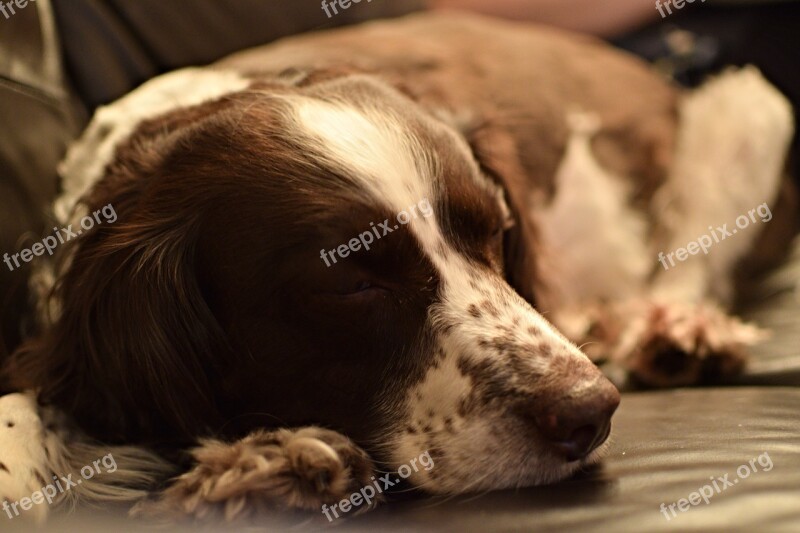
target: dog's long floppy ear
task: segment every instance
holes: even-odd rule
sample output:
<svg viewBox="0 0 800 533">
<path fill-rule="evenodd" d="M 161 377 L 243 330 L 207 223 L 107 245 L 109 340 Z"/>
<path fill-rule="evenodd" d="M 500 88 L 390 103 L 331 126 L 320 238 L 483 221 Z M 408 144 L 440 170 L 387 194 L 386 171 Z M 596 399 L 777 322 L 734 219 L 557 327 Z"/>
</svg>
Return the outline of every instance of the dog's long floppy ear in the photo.
<svg viewBox="0 0 800 533">
<path fill-rule="evenodd" d="M 533 305 L 542 299 L 545 288 L 536 254 L 538 240 L 535 228 L 526 212 L 531 186 L 520 162 L 516 144 L 512 135 L 501 126 L 486 122 L 460 126 L 462 133 L 466 138 L 482 170 L 503 187 L 508 205 L 514 218 L 514 225 L 507 232 L 504 239 L 504 254 L 506 278 L 511 286 L 524 298 Z"/>
<path fill-rule="evenodd" d="M 16 353 L 5 371 L 18 388 L 38 389 L 41 400 L 68 412 L 91 434 L 108 441 L 138 442 L 191 439 L 207 432 L 208 427 L 219 427 L 210 383 L 228 349 L 224 334 L 203 297 L 195 264 L 195 246 L 200 234 L 196 213 L 179 198 L 180 190 L 167 184 L 156 193 L 145 184 L 160 171 L 161 151 L 169 151 L 168 134 L 150 144 L 122 147 L 105 178 L 84 202 L 89 215 L 105 208 L 104 214 L 114 212 L 115 220 L 106 220 L 60 248 L 61 262 L 51 297 L 55 315 L 40 337 L 31 340 Z"/>
</svg>

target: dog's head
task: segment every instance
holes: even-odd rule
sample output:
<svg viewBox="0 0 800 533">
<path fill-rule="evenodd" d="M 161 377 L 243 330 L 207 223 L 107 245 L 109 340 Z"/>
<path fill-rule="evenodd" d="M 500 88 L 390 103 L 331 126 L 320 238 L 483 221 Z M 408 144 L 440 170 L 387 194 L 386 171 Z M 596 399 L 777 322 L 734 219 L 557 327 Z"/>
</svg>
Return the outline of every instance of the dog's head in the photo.
<svg viewBox="0 0 800 533">
<path fill-rule="evenodd" d="M 500 177 L 484 172 L 462 136 L 392 89 L 367 77 L 352 76 L 302 87 L 261 84 L 214 101 L 165 114 L 143 124 L 118 149 L 103 178 L 83 200 L 90 213 L 110 203 L 119 220 L 98 227 L 67 246 L 54 291 L 59 316 L 17 359 L 15 372 L 105 440 L 176 442 L 206 434 L 238 435 L 257 427 L 290 427 L 316 423 L 343 432 L 393 468 L 428 450 L 436 468 L 413 473 L 411 482 L 437 493 L 541 483 L 563 478 L 594 457 L 607 436 L 619 394 L 592 363 L 533 308 L 537 272 L 529 225 Z"/>
</svg>

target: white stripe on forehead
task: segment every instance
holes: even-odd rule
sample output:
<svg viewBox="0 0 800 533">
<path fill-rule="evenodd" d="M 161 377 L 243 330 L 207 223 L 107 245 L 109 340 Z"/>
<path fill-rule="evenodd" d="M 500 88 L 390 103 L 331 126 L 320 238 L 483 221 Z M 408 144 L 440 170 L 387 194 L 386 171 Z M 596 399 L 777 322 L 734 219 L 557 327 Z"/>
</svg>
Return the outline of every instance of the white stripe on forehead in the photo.
<svg viewBox="0 0 800 533">
<path fill-rule="evenodd" d="M 320 143 L 316 156 L 321 157 L 358 183 L 368 195 L 389 207 L 395 215 L 426 200 L 434 205 L 438 192 L 437 182 L 438 164 L 435 155 L 423 148 L 420 141 L 401 119 L 390 112 L 358 108 L 339 102 L 331 102 L 302 97 L 294 102 L 292 111 L 303 132 Z M 445 241 L 436 215 L 428 218 L 419 216 L 411 218 L 408 226 L 417 238 L 423 251 L 442 273 L 446 267 L 434 251 Z"/>
<path fill-rule="evenodd" d="M 389 111 L 358 107 L 339 101 L 332 102 L 313 98 L 292 96 L 287 98 L 293 116 L 303 133 L 320 143 L 315 154 L 359 183 L 369 196 L 385 204 L 396 214 L 426 200 L 434 204 L 442 186 L 437 175 L 441 170 L 435 154 L 425 148 L 402 118 Z M 451 268 L 440 254 L 434 252 L 448 246 L 445 242 L 439 221 L 436 216 L 429 218 L 413 217 L 409 225 L 426 254 L 442 273 Z M 496 194 L 504 215 L 508 214 L 501 188 L 476 172 L 476 178 L 486 180 L 480 184 Z M 467 162 L 472 160 L 471 151 L 464 140 L 453 133 L 453 148 L 461 152 Z"/>
<path fill-rule="evenodd" d="M 401 121 L 390 113 L 361 109 L 337 102 L 329 102 L 311 98 L 294 98 L 292 111 L 304 133 L 320 143 L 317 154 L 342 171 L 351 179 L 358 182 L 370 196 L 384 203 L 396 214 L 425 199 L 433 200 L 435 192 L 435 162 L 431 154 L 426 152 L 411 131 L 402 125 Z"/>
</svg>

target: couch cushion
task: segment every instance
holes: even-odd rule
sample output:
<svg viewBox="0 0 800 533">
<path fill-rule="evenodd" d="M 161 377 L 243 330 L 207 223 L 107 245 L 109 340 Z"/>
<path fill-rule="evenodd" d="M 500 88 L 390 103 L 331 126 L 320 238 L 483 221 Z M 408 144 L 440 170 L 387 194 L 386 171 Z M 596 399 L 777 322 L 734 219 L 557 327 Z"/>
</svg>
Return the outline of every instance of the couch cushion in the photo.
<svg viewBox="0 0 800 533">
<path fill-rule="evenodd" d="M 83 120 L 63 82 L 57 34 L 47 0 L 41 0 L 16 11 L 8 20 L 0 18 L 0 132 L 2 136 L 0 144 L 0 257 L 12 256 L 41 238 L 52 227 L 44 215 L 57 191 L 56 166 L 68 144 L 80 130 Z M 0 359 L 19 342 L 20 324 L 27 300 L 26 289 L 30 264 L 10 269 L 4 261 L 0 266 Z"/>
<path fill-rule="evenodd" d="M 770 330 L 771 336 L 761 344 L 752 350 L 748 366 L 744 374 L 733 379 L 732 383 L 743 385 L 747 384 L 794 385 L 800 385 L 800 236 L 793 244 L 790 256 L 786 263 L 760 280 L 749 290 L 748 303 L 741 312 L 744 318 Z"/>
</svg>

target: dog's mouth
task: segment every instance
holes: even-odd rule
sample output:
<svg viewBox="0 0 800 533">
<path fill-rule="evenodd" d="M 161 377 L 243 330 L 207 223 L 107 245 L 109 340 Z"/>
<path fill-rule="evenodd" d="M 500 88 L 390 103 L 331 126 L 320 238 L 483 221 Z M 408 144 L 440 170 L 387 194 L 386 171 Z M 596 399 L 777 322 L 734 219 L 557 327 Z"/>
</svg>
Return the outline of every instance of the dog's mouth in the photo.
<svg viewBox="0 0 800 533">
<path fill-rule="evenodd" d="M 429 453 L 435 466 L 429 471 L 419 472 L 409 478 L 410 485 L 424 492 L 435 494 L 473 493 L 488 490 L 514 489 L 560 482 L 600 461 L 610 447 L 611 424 L 609 420 L 597 426 L 589 425 L 581 426 L 564 439 L 550 439 L 534 424 L 508 412 L 485 411 L 476 416 L 455 421 L 441 428 L 434 419 L 425 430 L 404 436 L 395 443 L 392 463 L 402 464 L 409 457 L 423 453 Z"/>
</svg>

